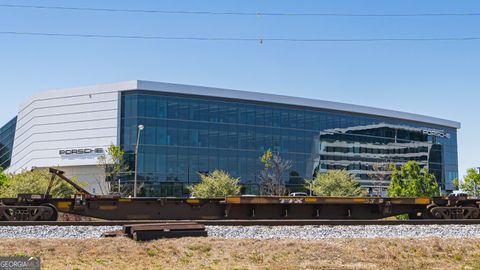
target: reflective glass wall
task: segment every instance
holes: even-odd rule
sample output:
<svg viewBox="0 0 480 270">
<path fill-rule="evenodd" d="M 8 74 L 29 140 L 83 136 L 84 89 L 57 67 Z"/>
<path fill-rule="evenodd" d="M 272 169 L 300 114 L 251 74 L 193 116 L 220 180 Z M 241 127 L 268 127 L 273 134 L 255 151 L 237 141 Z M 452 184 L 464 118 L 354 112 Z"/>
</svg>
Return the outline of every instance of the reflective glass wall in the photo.
<svg viewBox="0 0 480 270">
<path fill-rule="evenodd" d="M 280 153 L 282 158 L 292 160 L 294 165 L 283 177 L 290 191 L 303 191 L 303 180 L 312 178 L 315 173 L 332 169 L 346 169 L 356 174 L 361 184 L 370 189 L 379 185 L 389 185 L 381 179 L 390 173 L 382 165 L 393 163 L 399 166 L 409 160 L 416 160 L 435 174 L 443 188 L 452 189 L 450 181 L 458 175 L 456 129 L 386 118 L 314 109 L 299 108 L 286 105 L 257 103 L 249 101 L 237 101 L 206 97 L 184 96 L 138 90 L 123 92 L 121 108 L 121 145 L 125 151 L 130 168 L 134 169 L 134 153 L 138 125 L 143 124 L 146 128 L 141 132 L 138 161 L 138 177 L 143 184 L 142 196 L 183 196 L 189 193 L 185 187 L 199 181 L 198 173 L 206 173 L 221 168 L 235 177 L 240 177 L 244 194 L 257 194 L 259 190 L 258 178 L 262 165 L 259 158 L 267 148 Z M 134 177 L 128 176 L 126 182 Z"/>
<path fill-rule="evenodd" d="M 15 132 L 16 126 L 16 122 L 17 118 L 15 117 L 2 127 L 0 129 L 0 168 L 5 169 L 9 167 L 11 162 L 12 152 Z"/>
</svg>

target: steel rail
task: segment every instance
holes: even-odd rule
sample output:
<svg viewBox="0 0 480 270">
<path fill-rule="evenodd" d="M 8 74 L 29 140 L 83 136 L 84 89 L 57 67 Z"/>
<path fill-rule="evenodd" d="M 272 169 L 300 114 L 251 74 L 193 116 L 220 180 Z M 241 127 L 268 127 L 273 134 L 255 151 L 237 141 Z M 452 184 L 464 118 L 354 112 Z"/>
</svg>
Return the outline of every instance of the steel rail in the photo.
<svg viewBox="0 0 480 270">
<path fill-rule="evenodd" d="M 337 226 L 344 225 L 353 226 L 376 225 L 386 226 L 389 225 L 480 225 L 480 219 L 466 219 L 462 220 L 448 219 L 409 220 L 309 220 L 305 219 L 299 220 L 281 220 L 265 219 L 263 220 L 135 220 L 101 221 L 1 221 L 0 226 L 39 226 L 43 225 L 52 226 L 119 226 L 133 224 L 169 223 L 176 222 L 195 222 L 201 224 L 215 226 L 252 226 L 256 225 L 261 226 L 292 226 L 315 225 L 324 225 Z"/>
</svg>

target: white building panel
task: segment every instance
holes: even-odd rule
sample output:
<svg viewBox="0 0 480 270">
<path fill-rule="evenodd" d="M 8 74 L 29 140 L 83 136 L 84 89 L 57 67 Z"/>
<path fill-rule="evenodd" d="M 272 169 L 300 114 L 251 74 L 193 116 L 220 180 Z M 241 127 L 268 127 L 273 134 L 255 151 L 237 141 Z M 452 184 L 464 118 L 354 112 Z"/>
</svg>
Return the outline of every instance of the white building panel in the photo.
<svg viewBox="0 0 480 270">
<path fill-rule="evenodd" d="M 40 108 L 37 110 L 33 110 L 27 115 L 23 117 L 17 119 L 17 123 L 21 123 L 17 130 L 19 134 L 21 134 L 30 129 L 33 125 L 37 124 L 38 119 L 42 119 L 42 121 L 52 123 L 53 121 L 52 117 L 60 116 L 64 115 L 68 115 L 71 121 L 79 120 L 83 120 L 83 114 L 99 112 L 110 112 L 109 116 L 111 117 L 117 115 L 118 109 L 118 92 L 116 100 L 90 104 L 83 104 L 67 105 L 60 107 L 44 108 Z"/>
<path fill-rule="evenodd" d="M 67 156 L 59 154 L 61 150 L 107 148 L 111 143 L 117 144 L 119 116 L 119 91 L 136 89 L 137 82 L 135 81 L 121 83 L 82 87 L 65 90 L 58 90 L 43 92 L 34 95 L 20 107 L 18 117 L 11 165 L 8 171 L 13 172 L 31 169 L 32 167 L 67 166 L 96 166 L 98 155 L 86 154 L 74 154 Z"/>
<path fill-rule="evenodd" d="M 32 136 L 40 133 L 44 134 L 53 133 L 57 133 L 69 131 L 94 130 L 99 126 L 106 127 L 117 128 L 117 118 L 112 114 L 110 118 L 102 119 L 96 119 L 64 122 L 47 123 L 32 125 L 28 133 L 23 133 L 16 137 L 20 142 L 16 145 L 19 147 L 28 139 L 27 135 Z M 45 132 L 46 129 L 49 132 Z"/>
</svg>

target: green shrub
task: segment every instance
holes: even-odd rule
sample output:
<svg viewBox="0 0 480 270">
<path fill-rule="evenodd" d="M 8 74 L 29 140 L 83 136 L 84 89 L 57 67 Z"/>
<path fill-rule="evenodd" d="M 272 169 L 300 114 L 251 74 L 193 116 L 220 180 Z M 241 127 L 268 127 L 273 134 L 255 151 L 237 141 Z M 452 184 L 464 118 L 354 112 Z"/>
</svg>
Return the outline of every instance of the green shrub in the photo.
<svg viewBox="0 0 480 270">
<path fill-rule="evenodd" d="M 47 169 L 36 169 L 31 171 L 26 171 L 16 174 L 7 174 L 7 180 L 0 187 L 0 197 L 15 197 L 19 194 L 26 193 L 37 193 L 42 194 L 46 192 L 51 176 Z M 77 191 L 67 183 L 57 178 L 51 190 L 51 195 L 58 198 L 69 197 Z M 75 178 L 71 180 L 77 182 Z"/>
<path fill-rule="evenodd" d="M 215 170 L 210 174 L 206 175 L 200 174 L 201 182 L 198 184 L 187 187 L 190 191 L 190 192 L 194 193 L 195 197 L 203 198 L 222 197 L 236 195 L 240 194 L 239 178 L 233 178 L 227 173 L 223 171 L 219 170 Z"/>
<path fill-rule="evenodd" d="M 307 180 L 306 183 L 305 188 L 312 191 L 315 195 L 320 196 L 338 196 L 342 197 L 351 196 L 364 196 L 367 194 L 367 190 L 361 187 L 354 175 L 344 170 L 330 170 L 324 173 L 318 173 L 314 180 Z"/>
</svg>

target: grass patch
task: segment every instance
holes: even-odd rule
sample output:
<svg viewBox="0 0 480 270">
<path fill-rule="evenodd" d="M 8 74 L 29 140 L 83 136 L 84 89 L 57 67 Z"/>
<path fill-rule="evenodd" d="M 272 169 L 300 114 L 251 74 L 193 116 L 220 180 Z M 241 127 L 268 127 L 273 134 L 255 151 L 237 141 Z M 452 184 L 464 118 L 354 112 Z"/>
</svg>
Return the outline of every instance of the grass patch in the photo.
<svg viewBox="0 0 480 270">
<path fill-rule="evenodd" d="M 0 256 L 29 256 L 39 254 L 42 261 L 42 270 L 57 269 L 87 270 L 92 269 L 106 270 L 119 269 L 268 269 L 272 270 L 323 269 L 478 269 L 480 265 L 480 238 L 458 239 L 454 240 L 436 238 L 420 239 L 332 239 L 305 241 L 299 240 L 265 240 L 198 238 L 165 239 L 148 242 L 137 242 L 124 238 L 106 238 L 104 239 L 1 239 Z"/>
<path fill-rule="evenodd" d="M 200 245 L 199 244 L 195 245 L 191 245 L 187 247 L 189 250 L 194 251 L 199 251 L 203 253 L 207 253 L 211 251 L 211 246 L 207 244 L 203 245 L 204 244 Z"/>
<path fill-rule="evenodd" d="M 147 251 L 147 255 L 151 257 L 155 256 L 156 254 L 157 256 L 158 251 L 154 249 L 148 249 Z"/>
</svg>

